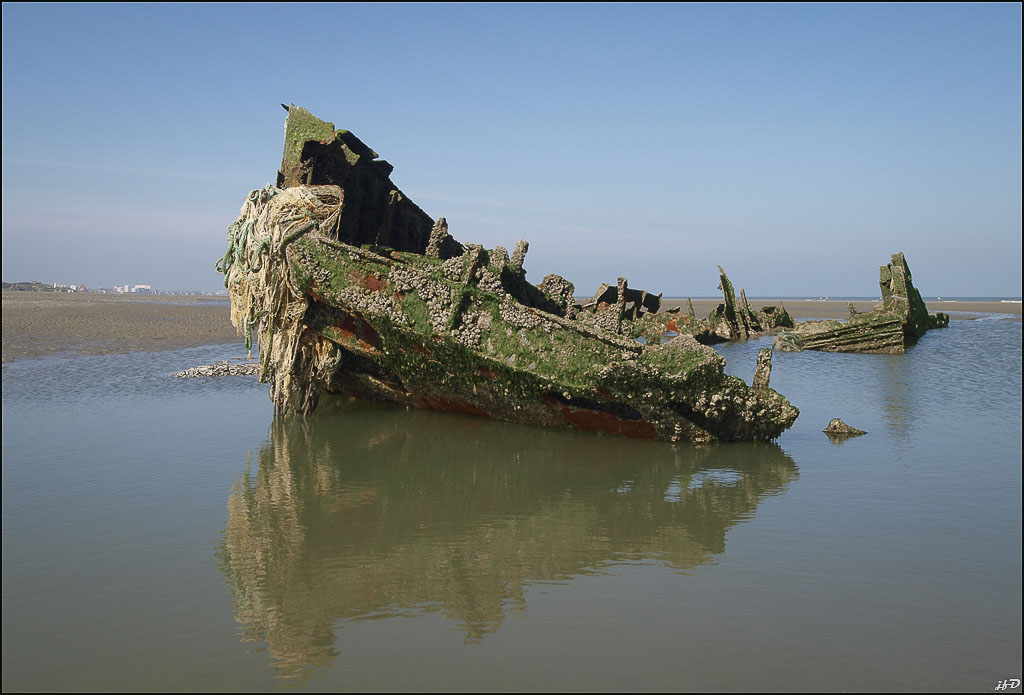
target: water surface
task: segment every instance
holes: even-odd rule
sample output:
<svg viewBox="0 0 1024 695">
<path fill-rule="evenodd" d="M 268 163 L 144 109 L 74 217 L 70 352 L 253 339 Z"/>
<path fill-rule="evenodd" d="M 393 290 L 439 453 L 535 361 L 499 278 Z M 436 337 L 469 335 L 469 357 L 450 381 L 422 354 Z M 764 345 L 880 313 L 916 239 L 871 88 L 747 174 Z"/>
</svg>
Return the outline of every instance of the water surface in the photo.
<svg viewBox="0 0 1024 695">
<path fill-rule="evenodd" d="M 695 447 L 517 426 L 476 418 L 332 399 L 310 418 L 274 420 L 265 388 L 249 377 L 178 381 L 169 375 L 189 366 L 245 354 L 231 347 L 17 361 L 3 369 L 3 686 L 5 690 L 341 689 L 364 690 L 992 690 L 999 680 L 1021 676 L 1021 324 L 1001 321 L 964 321 L 928 334 L 904 356 L 776 353 L 771 384 L 802 410 L 797 423 L 774 444 Z M 771 339 L 721 346 L 730 372 L 750 381 L 758 349 Z M 833 416 L 870 433 L 835 445 L 821 431 Z"/>
</svg>

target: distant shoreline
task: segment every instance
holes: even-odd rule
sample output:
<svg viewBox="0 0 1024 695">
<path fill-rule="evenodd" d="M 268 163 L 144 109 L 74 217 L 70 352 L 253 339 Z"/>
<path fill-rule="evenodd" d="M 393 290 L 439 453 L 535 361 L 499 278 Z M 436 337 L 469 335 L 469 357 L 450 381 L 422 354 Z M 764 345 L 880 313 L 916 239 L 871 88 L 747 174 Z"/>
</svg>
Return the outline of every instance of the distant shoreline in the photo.
<svg viewBox="0 0 1024 695">
<path fill-rule="evenodd" d="M 226 297 L 205 295 L 149 295 L 2 291 L 2 324 L 3 362 L 70 352 L 92 354 L 178 349 L 210 344 L 243 343 L 230 322 L 230 311 Z M 985 302 L 928 300 L 929 312 L 946 311 L 955 320 L 969 320 L 988 314 L 1008 314 L 1008 320 L 1021 321 L 1021 302 L 989 301 Z M 848 301 L 842 300 L 755 299 L 749 301 L 754 310 L 769 304 L 783 304 L 795 319 L 848 318 Z M 704 318 L 720 303 L 720 299 L 693 299 L 695 313 Z M 869 311 L 880 303 L 876 300 L 852 301 L 858 311 Z M 686 311 L 686 299 L 665 299 L 662 310 L 678 307 Z"/>
</svg>

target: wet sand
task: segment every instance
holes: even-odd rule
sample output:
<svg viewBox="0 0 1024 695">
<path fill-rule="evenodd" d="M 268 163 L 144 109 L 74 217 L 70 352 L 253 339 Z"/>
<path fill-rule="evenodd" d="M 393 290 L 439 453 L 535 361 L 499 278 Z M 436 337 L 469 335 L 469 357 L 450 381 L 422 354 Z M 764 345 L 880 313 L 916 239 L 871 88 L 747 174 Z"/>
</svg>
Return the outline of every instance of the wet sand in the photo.
<svg viewBox="0 0 1024 695">
<path fill-rule="evenodd" d="M 2 358 L 5 363 L 15 359 L 37 357 L 67 352 L 94 354 L 175 349 L 218 343 L 242 342 L 229 321 L 229 308 L 226 297 L 170 295 L 132 295 L 72 294 L 5 291 L 2 295 Z M 1021 303 L 934 301 L 928 303 L 929 311 L 951 312 L 951 319 L 970 319 L 993 313 L 1011 314 L 1014 320 L 1021 320 Z M 781 300 L 795 319 L 848 318 L 847 302 L 838 300 Z M 699 317 L 706 317 L 721 300 L 694 299 L 694 310 Z M 670 299 L 664 301 L 664 308 L 686 307 L 686 300 Z M 780 300 L 750 300 L 752 308 L 757 309 L 769 304 L 779 304 Z M 871 311 L 879 302 L 854 302 L 859 311 Z"/>
<path fill-rule="evenodd" d="M 926 301 L 930 312 L 942 311 L 950 314 L 951 319 L 968 319 L 977 318 L 974 316 L 958 315 L 958 312 L 969 312 L 973 314 L 1000 313 L 1010 314 L 1014 317 L 1010 320 L 1020 321 L 1022 316 L 1022 302 L 979 302 L 957 301 Z"/>
<path fill-rule="evenodd" d="M 6 291 L 2 294 L 2 359 L 4 363 L 20 358 L 38 357 L 66 352 L 94 354 L 175 349 L 218 343 L 241 342 L 230 322 L 230 312 L 226 297 L 175 295 L 155 295 L 77 294 Z"/>
</svg>

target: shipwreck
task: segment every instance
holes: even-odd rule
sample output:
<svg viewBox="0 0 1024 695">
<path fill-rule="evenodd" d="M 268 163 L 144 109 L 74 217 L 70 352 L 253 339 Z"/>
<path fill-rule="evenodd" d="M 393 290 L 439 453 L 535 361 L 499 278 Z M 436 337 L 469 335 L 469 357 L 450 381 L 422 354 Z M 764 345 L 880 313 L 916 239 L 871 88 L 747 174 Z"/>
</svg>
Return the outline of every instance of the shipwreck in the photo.
<svg viewBox="0 0 1024 695">
<path fill-rule="evenodd" d="M 852 303 L 848 320 L 795 321 L 782 304 L 752 309 L 742 288 L 738 296 L 724 269 L 718 266 L 723 301 L 705 318 L 697 318 L 691 303 L 662 312 L 662 295 L 630 287 L 625 277 L 598 287 L 591 300 L 577 304 L 574 284 L 554 273 L 535 286 L 526 280 L 527 241 L 519 239 L 512 251 L 456 241 L 443 217 L 433 220 L 390 181 L 393 167 L 353 134 L 292 105 L 287 108 L 284 152 L 276 183 L 250 192 L 228 234 L 229 247 L 217 265 L 231 294 L 231 320 L 250 348 L 253 332 L 259 344 L 259 379 L 268 383 L 277 413 L 312 413 L 324 392 L 545 426 L 566 427 L 672 441 L 744 441 L 773 439 L 794 423 L 799 411 L 769 386 L 772 349 L 761 349 L 751 386 L 724 373 L 724 359 L 709 345 L 776 334 L 774 350 L 902 354 L 928 330 L 948 326 L 948 314 L 929 314 L 901 252 L 880 268 L 881 305 L 869 312 L 857 312 Z"/>
<path fill-rule="evenodd" d="M 787 351 L 815 350 L 819 351 L 894 354 L 902 354 L 928 330 L 948 326 L 949 316 L 941 311 L 930 315 L 918 289 L 914 287 L 910 270 L 903 253 L 892 254 L 891 262 L 879 268 L 879 285 L 883 304 L 869 312 L 858 312 L 851 302 L 849 319 L 844 322 L 833 320 L 799 322 L 791 331 L 780 331 L 774 345 L 775 349 Z"/>
<path fill-rule="evenodd" d="M 355 136 L 293 105 L 287 107 L 284 154 L 275 185 L 250 191 L 228 233 L 229 247 L 217 266 L 230 292 L 232 322 L 249 345 L 253 332 L 258 340 L 261 381 L 267 382 L 277 413 L 311 413 L 324 392 L 426 408 L 481 415 L 518 423 L 589 430 L 671 441 L 743 441 L 775 439 L 796 420 L 799 411 L 769 386 L 763 370 L 755 388 L 723 372 L 725 360 L 705 343 L 754 335 L 781 325 L 793 325 L 784 309 L 751 311 L 743 295 L 738 303 L 723 271 L 724 304 L 708 320 L 660 310 L 661 296 L 629 288 L 625 279 L 601 288 L 591 303 L 577 304 L 573 283 L 550 274 L 537 286 L 527 281 L 524 261 L 529 245 L 521 240 L 509 250 L 459 242 L 449 234 L 445 218 L 432 219 L 391 182 L 392 166 Z"/>
</svg>

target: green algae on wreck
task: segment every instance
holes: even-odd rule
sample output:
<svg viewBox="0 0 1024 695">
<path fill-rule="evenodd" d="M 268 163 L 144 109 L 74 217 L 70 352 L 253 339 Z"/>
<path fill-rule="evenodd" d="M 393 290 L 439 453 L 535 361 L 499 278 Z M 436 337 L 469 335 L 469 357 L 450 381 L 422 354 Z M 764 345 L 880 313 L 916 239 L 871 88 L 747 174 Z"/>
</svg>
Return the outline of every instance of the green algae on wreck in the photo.
<svg viewBox="0 0 1024 695">
<path fill-rule="evenodd" d="M 520 240 L 511 258 L 505 249 L 460 244 L 448 235 L 445 218 L 433 221 L 390 182 L 391 167 L 348 131 L 339 130 L 292 105 L 286 123 L 286 144 L 277 186 L 251 191 L 229 231 L 229 247 L 218 266 L 230 291 L 232 322 L 243 336 L 255 329 L 261 357 L 260 379 L 269 383 L 277 412 L 312 412 L 322 391 L 419 407 L 488 416 L 519 423 L 590 430 L 671 441 L 744 441 L 773 439 L 794 423 L 799 411 L 770 387 L 754 388 L 724 373 L 724 358 L 684 332 L 662 344 L 666 323 L 644 345 L 637 341 L 637 321 L 641 308 L 626 316 L 626 280 L 620 278 L 612 311 L 586 312 L 574 303 L 572 283 L 550 274 L 539 287 L 527 282 L 523 262 L 529 245 Z M 643 292 L 639 304 L 657 308 Z"/>
</svg>

